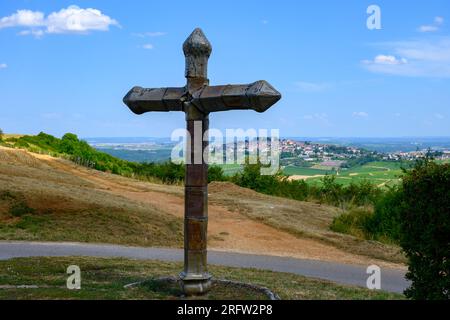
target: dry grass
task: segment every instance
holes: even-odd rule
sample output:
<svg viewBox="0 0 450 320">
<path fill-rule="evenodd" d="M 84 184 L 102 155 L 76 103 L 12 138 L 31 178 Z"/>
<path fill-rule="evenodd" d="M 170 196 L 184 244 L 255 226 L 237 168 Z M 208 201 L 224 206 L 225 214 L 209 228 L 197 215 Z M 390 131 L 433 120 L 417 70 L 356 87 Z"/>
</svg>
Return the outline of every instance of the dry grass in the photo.
<svg viewBox="0 0 450 320">
<path fill-rule="evenodd" d="M 15 138 L 19 138 L 25 136 L 22 134 L 8 134 L 4 133 L 3 136 L 4 139 Z"/>
<path fill-rule="evenodd" d="M 91 182 L 66 172 L 57 170 L 23 151 L 10 151 L 0 150 L 0 239 L 9 240 L 33 240 L 98 242 L 141 245 L 146 246 L 181 246 L 183 237 L 182 232 L 182 220 L 164 212 L 157 208 L 137 202 L 94 188 Z M 25 206 L 31 209 L 18 215 L 13 213 L 15 207 Z"/>
<path fill-rule="evenodd" d="M 341 210 L 335 207 L 309 202 L 304 202 L 261 194 L 249 189 L 242 188 L 233 184 L 225 182 L 214 182 L 209 185 L 210 199 L 211 203 L 226 206 L 229 210 L 237 211 L 246 216 L 295 235 L 299 237 L 305 237 L 318 240 L 325 243 L 330 244 L 338 248 L 351 253 L 396 263 L 404 263 L 406 260 L 398 246 L 384 244 L 374 241 L 360 239 L 353 236 L 334 232 L 330 230 L 330 226 L 334 218 L 342 214 Z"/>
</svg>

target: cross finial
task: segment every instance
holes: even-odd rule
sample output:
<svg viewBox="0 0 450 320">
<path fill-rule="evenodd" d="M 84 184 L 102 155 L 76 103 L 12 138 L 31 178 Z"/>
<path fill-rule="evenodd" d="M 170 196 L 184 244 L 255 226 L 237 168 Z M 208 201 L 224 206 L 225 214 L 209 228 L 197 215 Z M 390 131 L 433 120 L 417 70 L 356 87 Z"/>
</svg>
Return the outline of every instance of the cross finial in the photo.
<svg viewBox="0 0 450 320">
<path fill-rule="evenodd" d="M 200 28 L 196 28 L 185 41 L 183 45 L 183 51 L 186 58 L 185 78 L 202 78 L 207 79 L 207 62 L 212 50 L 212 46 Z"/>
</svg>

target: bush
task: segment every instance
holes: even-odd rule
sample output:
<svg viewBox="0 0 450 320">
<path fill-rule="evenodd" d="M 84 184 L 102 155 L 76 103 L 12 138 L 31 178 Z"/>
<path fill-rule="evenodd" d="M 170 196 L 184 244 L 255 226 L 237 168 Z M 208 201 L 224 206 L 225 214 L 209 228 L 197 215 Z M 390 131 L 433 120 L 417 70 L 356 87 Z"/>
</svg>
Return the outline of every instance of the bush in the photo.
<svg viewBox="0 0 450 320">
<path fill-rule="evenodd" d="M 450 164 L 439 165 L 426 159 L 417 163 L 413 170 L 406 173 L 403 179 L 403 185 L 404 201 L 400 211 L 401 227 L 401 244 L 409 261 L 409 271 L 406 276 L 412 283 L 411 287 L 405 291 L 406 296 L 415 299 L 450 299 Z"/>
<path fill-rule="evenodd" d="M 5 201 L 7 206 L 9 208 L 8 213 L 15 217 L 20 217 L 27 214 L 34 214 L 35 210 L 29 207 L 23 194 L 6 190 L 2 190 L 4 191 L 0 191 L 0 201 Z"/>
<path fill-rule="evenodd" d="M 175 183 L 180 182 L 184 180 L 185 172 L 185 168 L 183 164 L 177 164 L 170 162 L 166 162 L 158 164 L 154 163 L 143 163 L 139 164 L 137 163 L 133 164 L 133 172 L 140 176 L 149 176 L 157 178 L 163 182 L 168 183 Z"/>
<path fill-rule="evenodd" d="M 246 164 L 242 172 L 236 174 L 231 180 L 240 186 L 252 189 L 259 192 L 271 195 L 278 195 L 279 191 L 278 188 L 280 184 L 280 174 L 274 175 L 261 175 L 262 164 Z"/>
<path fill-rule="evenodd" d="M 353 208 L 347 212 L 333 219 L 330 229 L 336 232 L 350 234 L 359 238 L 367 238 L 371 236 L 366 233 L 366 227 L 372 219 L 373 213 L 362 208 Z"/>
<path fill-rule="evenodd" d="M 26 202 L 22 201 L 18 201 L 12 205 L 9 211 L 10 214 L 15 217 L 20 217 L 27 214 L 31 214 L 35 213 L 35 210 L 34 209 L 29 207 Z"/>
<path fill-rule="evenodd" d="M 265 194 L 289 198 L 299 200 L 306 200 L 308 193 L 308 185 L 303 181 L 291 181 L 279 171 L 274 175 L 261 175 L 262 164 L 246 164 L 242 172 L 235 174 L 231 179 L 233 182 L 242 187 L 249 188 Z"/>
<path fill-rule="evenodd" d="M 336 177 L 333 175 L 327 175 L 322 178 L 322 184 L 318 186 L 308 184 L 303 180 L 290 180 L 280 172 L 274 175 L 265 176 L 260 174 L 261 164 L 246 164 L 243 171 L 233 176 L 231 180 L 239 186 L 249 188 L 259 192 L 271 195 L 289 198 L 302 201 L 307 200 L 314 200 L 325 203 L 338 206 L 364 206 L 373 204 L 383 193 L 379 188 L 367 181 L 363 181 L 359 183 L 352 183 L 348 186 L 344 186 L 336 182 Z"/>
<path fill-rule="evenodd" d="M 392 187 L 375 203 L 374 212 L 370 220 L 368 220 L 364 226 L 365 231 L 375 239 L 385 242 L 391 241 L 397 243 L 400 241 L 401 235 L 401 217 L 400 217 L 403 204 L 404 195 L 401 187 Z"/>
<path fill-rule="evenodd" d="M 331 225 L 331 230 L 338 232 L 350 234 L 360 238 L 366 239 L 377 240 L 386 243 L 394 243 L 398 244 L 401 238 L 401 219 L 400 215 L 403 207 L 403 193 L 401 187 L 393 187 L 381 195 L 377 195 L 377 199 L 375 202 L 373 211 L 362 207 L 356 208 L 352 208 L 347 212 L 335 218 Z"/>
<path fill-rule="evenodd" d="M 323 200 L 327 203 L 335 205 L 339 205 L 343 202 L 345 201 L 342 196 L 341 198 L 343 187 L 341 184 L 336 183 L 335 178 L 336 180 L 336 176 L 332 175 L 325 175 L 322 179 L 322 185 L 320 191 L 322 199 L 320 200 Z"/>
<path fill-rule="evenodd" d="M 15 142 L 15 147 L 22 148 L 29 148 L 30 146 L 26 141 L 22 140 L 17 140 L 19 141 Z"/>
<path fill-rule="evenodd" d="M 216 165 L 211 165 L 213 166 L 209 166 L 208 171 L 208 183 L 214 181 L 226 181 L 227 179 L 225 176 L 222 168 Z"/>
<path fill-rule="evenodd" d="M 351 207 L 354 206 L 365 206 L 372 205 L 383 195 L 383 191 L 368 180 L 363 180 L 357 183 L 353 182 L 346 186 L 336 182 L 336 175 L 325 175 L 322 179 L 322 184 L 319 190 L 319 193 L 315 195 L 318 200 L 337 206 Z"/>
</svg>

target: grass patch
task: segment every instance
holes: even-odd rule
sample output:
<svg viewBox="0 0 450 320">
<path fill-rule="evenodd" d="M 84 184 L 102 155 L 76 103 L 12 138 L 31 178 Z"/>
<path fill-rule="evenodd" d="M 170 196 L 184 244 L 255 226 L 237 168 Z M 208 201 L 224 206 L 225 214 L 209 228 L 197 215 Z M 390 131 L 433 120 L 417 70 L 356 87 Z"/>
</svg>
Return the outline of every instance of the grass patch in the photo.
<svg viewBox="0 0 450 320">
<path fill-rule="evenodd" d="M 37 258 L 19 258 L 10 260 L 0 261 L 0 299 L 174 299 L 179 298 L 177 288 L 157 281 L 157 277 L 176 276 L 182 268 L 182 264 L 146 260 L 142 261 L 123 259 L 112 259 L 77 257 L 41 257 Z M 308 278 L 292 274 L 251 269 L 211 266 L 210 270 L 217 279 L 225 278 L 231 280 L 255 284 L 266 287 L 278 294 L 283 299 L 404 299 L 404 295 L 377 291 L 373 291 L 358 287 L 334 284 L 328 281 Z M 237 292 L 235 287 L 230 286 L 213 289 L 208 299 L 260 299 L 264 298 L 259 292 L 241 291 Z M 81 290 L 67 290 L 66 285 L 67 276 L 66 272 L 68 265 L 79 265 L 81 272 Z M 125 289 L 124 285 L 145 280 L 144 284 Z M 38 288 L 16 288 L 21 285 L 36 285 Z"/>
<path fill-rule="evenodd" d="M 253 288 L 241 286 L 233 283 L 223 283 L 213 279 L 211 287 L 207 294 L 195 297 L 188 297 L 188 299 L 209 300 L 268 300 L 268 297 L 262 292 Z M 136 288 L 148 291 L 158 299 L 186 299 L 182 291 L 180 282 L 176 278 L 168 279 L 161 278 L 157 279 L 153 279 L 145 281 L 135 286 Z"/>
<path fill-rule="evenodd" d="M 19 202 L 13 204 L 10 209 L 9 212 L 12 216 L 16 217 L 20 217 L 26 214 L 32 214 L 34 213 L 34 209 L 30 208 L 26 202 L 19 201 Z"/>
<path fill-rule="evenodd" d="M 364 231 L 368 222 L 373 216 L 373 212 L 367 210 L 362 208 L 353 208 L 347 212 L 333 219 L 330 229 L 336 232 L 342 233 L 349 234 L 362 239 L 368 239 L 368 234 Z"/>
<path fill-rule="evenodd" d="M 0 239 L 10 240 L 72 241 L 110 243 L 146 246 L 168 246 L 181 247 L 183 238 L 182 227 L 182 220 L 171 215 L 163 213 L 154 208 L 134 203 L 128 203 L 114 196 L 106 194 L 100 195 L 91 194 L 94 198 L 92 202 L 84 196 L 77 199 L 58 193 L 50 195 L 50 192 L 34 192 L 30 189 L 25 193 L 6 191 L 0 192 Z M 93 193 L 99 192 L 92 190 Z"/>
<path fill-rule="evenodd" d="M 7 208 L 8 214 L 14 217 L 19 217 L 23 216 L 27 214 L 34 214 L 34 209 L 29 207 L 23 195 L 19 193 L 6 190 L 3 191 L 0 191 L 0 202 L 2 202 L 2 207 Z"/>
<path fill-rule="evenodd" d="M 211 195 L 209 199 L 210 203 L 223 206 L 232 211 L 236 211 L 250 218 L 291 234 L 300 238 L 309 238 L 323 242 L 350 253 L 396 263 L 405 263 L 406 260 L 399 246 L 389 243 L 383 243 L 369 240 L 355 232 L 355 235 L 338 232 L 329 229 L 336 218 L 345 212 L 332 206 L 309 202 L 304 202 L 261 194 L 249 189 L 242 188 L 227 182 L 214 182 L 209 185 L 209 191 Z"/>
<path fill-rule="evenodd" d="M 353 167 L 349 169 L 345 168 L 340 169 L 338 175 L 336 175 L 336 182 L 344 186 L 348 186 L 352 183 L 359 183 L 363 181 L 368 181 L 379 187 L 393 186 L 398 185 L 401 181 L 402 167 L 410 167 L 412 163 L 405 162 L 379 161 L 375 161 Z M 304 180 L 309 184 L 322 186 L 322 178 L 318 177 L 313 177 L 315 175 L 336 174 L 335 171 L 293 166 L 288 166 L 282 171 L 288 175 L 293 175 L 312 176 Z"/>
<path fill-rule="evenodd" d="M 336 172 L 332 170 L 314 169 L 316 168 L 305 167 L 287 166 L 283 169 L 283 173 L 287 175 L 294 175 L 311 176 L 318 175 L 333 174 Z"/>
<path fill-rule="evenodd" d="M 375 204 L 373 208 L 352 208 L 348 211 L 333 219 L 330 229 L 336 232 L 349 234 L 357 237 L 361 239 L 374 240 L 389 244 L 399 245 L 401 237 L 401 232 L 400 228 L 402 220 L 400 216 L 400 211 L 402 207 L 402 188 L 390 188 L 385 194 L 383 198 L 379 199 Z"/>
</svg>

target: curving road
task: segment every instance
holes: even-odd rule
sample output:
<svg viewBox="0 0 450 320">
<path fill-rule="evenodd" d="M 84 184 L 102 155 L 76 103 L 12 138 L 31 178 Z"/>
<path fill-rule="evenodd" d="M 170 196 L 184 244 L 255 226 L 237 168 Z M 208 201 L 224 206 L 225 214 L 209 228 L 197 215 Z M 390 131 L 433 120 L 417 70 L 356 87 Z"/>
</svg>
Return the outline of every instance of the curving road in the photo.
<svg viewBox="0 0 450 320">
<path fill-rule="evenodd" d="M 324 279 L 339 283 L 366 287 L 366 282 L 368 275 L 364 266 L 350 265 L 329 262 L 283 257 L 267 256 L 224 252 L 208 251 L 208 264 L 237 267 L 252 268 L 292 273 L 304 276 Z M 119 257 L 135 259 L 170 261 L 183 261 L 183 250 L 176 249 L 132 247 L 118 245 L 75 243 L 0 241 L 0 260 L 22 257 L 49 256 L 79 256 L 102 257 Z M 381 268 L 381 290 L 400 293 L 409 286 L 409 282 L 404 278 L 405 272 L 400 270 Z"/>
</svg>

